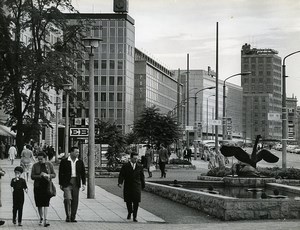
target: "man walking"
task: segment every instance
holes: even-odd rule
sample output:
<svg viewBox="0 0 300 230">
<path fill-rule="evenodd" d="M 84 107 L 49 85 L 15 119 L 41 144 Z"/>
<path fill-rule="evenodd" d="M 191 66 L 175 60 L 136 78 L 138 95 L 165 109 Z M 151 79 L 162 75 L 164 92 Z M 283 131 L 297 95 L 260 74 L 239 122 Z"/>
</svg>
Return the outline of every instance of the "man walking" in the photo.
<svg viewBox="0 0 300 230">
<path fill-rule="evenodd" d="M 120 188 L 124 181 L 124 187 L 123 192 L 124 200 L 126 203 L 127 208 L 128 212 L 127 219 L 131 219 L 131 214 L 133 214 L 133 221 L 137 223 L 137 214 L 139 203 L 141 200 L 141 190 L 145 188 L 145 180 L 142 165 L 138 164 L 137 161 L 138 154 L 136 152 L 132 152 L 130 157 L 131 157 L 129 162 L 123 165 L 120 172 L 118 180 L 118 185 Z"/>
<path fill-rule="evenodd" d="M 168 151 L 161 143 L 160 148 L 158 151 L 159 157 L 159 164 L 161 172 L 161 178 L 166 177 L 165 166 L 168 163 L 169 157 Z"/>
<path fill-rule="evenodd" d="M 82 181 L 82 190 L 85 190 L 86 178 L 85 169 L 83 161 L 80 159 L 78 159 L 79 151 L 78 147 L 72 147 L 70 151 L 69 157 L 62 159 L 59 168 L 59 183 L 60 187 L 64 192 L 64 203 L 66 215 L 66 222 L 76 222 L 76 215 L 78 206 L 79 194 L 79 190 L 81 186 Z"/>
</svg>

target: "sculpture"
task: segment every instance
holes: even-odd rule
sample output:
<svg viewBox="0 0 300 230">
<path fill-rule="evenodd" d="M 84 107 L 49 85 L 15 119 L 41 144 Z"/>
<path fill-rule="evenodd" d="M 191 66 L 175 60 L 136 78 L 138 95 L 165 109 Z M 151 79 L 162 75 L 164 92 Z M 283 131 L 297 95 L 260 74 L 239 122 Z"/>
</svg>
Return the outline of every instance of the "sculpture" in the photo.
<svg viewBox="0 0 300 230">
<path fill-rule="evenodd" d="M 256 170 L 257 163 L 263 159 L 264 160 L 269 163 L 276 163 L 280 159 L 268 150 L 266 149 L 261 149 L 261 150 L 257 152 L 257 147 L 259 140 L 261 137 L 261 135 L 257 135 L 253 148 L 251 155 L 251 156 L 245 151 L 241 148 L 236 146 L 229 146 L 223 145 L 220 149 L 221 153 L 226 157 L 230 157 L 234 156 L 237 160 L 245 164 L 237 164 L 237 174 L 240 176 L 259 176 L 257 171 Z"/>
</svg>

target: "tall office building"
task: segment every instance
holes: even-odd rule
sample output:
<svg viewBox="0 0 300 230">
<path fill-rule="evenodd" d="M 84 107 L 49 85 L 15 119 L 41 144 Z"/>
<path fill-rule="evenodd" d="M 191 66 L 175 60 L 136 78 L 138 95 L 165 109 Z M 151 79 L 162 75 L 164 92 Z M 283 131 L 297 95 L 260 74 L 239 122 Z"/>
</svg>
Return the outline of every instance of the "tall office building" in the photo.
<svg viewBox="0 0 300 230">
<path fill-rule="evenodd" d="M 245 139 L 254 140 L 259 133 L 264 139 L 281 139 L 282 133 L 280 115 L 282 111 L 281 82 L 281 59 L 277 54 L 279 53 L 272 49 L 261 49 L 253 48 L 248 44 L 242 45 L 241 56 L 241 72 L 251 71 L 251 75 L 242 76 L 241 85 L 243 89 L 243 126 Z"/>
<path fill-rule="evenodd" d="M 178 83 L 173 77 L 172 72 L 144 53 L 137 49 L 135 49 L 135 78 L 134 109 L 135 119 L 137 119 L 145 107 L 150 107 L 154 106 L 160 109 L 160 112 L 166 114 L 175 109 L 176 109 L 178 95 L 177 94 L 181 92 L 180 88 L 178 92 Z M 182 88 L 182 85 L 179 86 Z"/>
<path fill-rule="evenodd" d="M 297 98 L 293 96 L 291 98 L 287 97 L 286 100 L 287 109 L 288 115 L 288 138 L 290 143 L 297 144 L 298 142 L 299 137 L 298 126 L 298 121 L 297 102 Z"/>
<path fill-rule="evenodd" d="M 70 24 L 75 23 L 78 18 L 90 20 L 93 24 L 93 29 L 86 35 L 102 39 L 99 47 L 95 49 L 94 56 L 95 111 L 95 117 L 104 121 L 115 122 L 124 132 L 128 132 L 130 127 L 133 123 L 134 117 L 134 57 L 135 35 L 134 20 L 127 14 L 113 14 L 65 14 Z M 88 102 L 88 95 L 89 91 L 80 87 L 77 81 L 88 82 L 89 75 L 88 64 L 88 55 L 86 55 L 85 64 L 78 64 L 78 69 L 82 71 L 82 76 L 79 76 L 74 82 L 74 86 L 77 93 L 77 98 L 74 109 L 77 118 L 87 118 L 89 113 Z"/>
<path fill-rule="evenodd" d="M 212 139 L 215 132 L 212 124 L 212 120 L 215 120 L 215 89 L 203 90 L 196 94 L 196 92 L 204 88 L 216 86 L 216 80 L 214 77 L 215 73 L 204 70 L 189 70 L 189 90 L 187 94 L 187 70 L 180 70 L 180 75 L 178 78 L 178 71 L 174 71 L 175 75 L 183 85 L 183 92 L 180 107 L 182 109 L 181 118 L 183 127 L 187 125 L 192 126 L 199 123 L 203 127 L 197 130 L 203 130 L 198 135 L 199 138 L 204 139 Z M 231 137 L 234 139 L 241 139 L 243 131 L 242 130 L 242 89 L 240 86 L 226 82 L 226 116 L 231 119 Z M 219 80 L 219 96 L 218 100 L 219 108 L 219 115 L 218 120 L 222 120 L 223 100 L 223 81 Z M 190 140 L 194 140 L 194 131 L 190 131 Z M 222 136 L 222 126 L 219 126 L 219 134 L 221 140 Z M 187 97 L 189 101 L 189 107 L 187 112 Z M 188 119 L 187 118 L 187 113 L 189 114 Z M 197 106 L 195 111 L 195 105 Z M 194 115 L 196 110 L 196 116 Z"/>
</svg>

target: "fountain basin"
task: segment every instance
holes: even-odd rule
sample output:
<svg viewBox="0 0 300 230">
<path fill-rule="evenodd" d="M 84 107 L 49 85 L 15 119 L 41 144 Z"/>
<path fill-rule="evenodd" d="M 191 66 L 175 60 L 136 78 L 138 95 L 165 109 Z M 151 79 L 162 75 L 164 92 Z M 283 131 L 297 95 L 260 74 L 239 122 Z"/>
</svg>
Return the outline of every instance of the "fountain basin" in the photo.
<svg viewBox="0 0 300 230">
<path fill-rule="evenodd" d="M 205 192 L 192 190 L 179 187 L 172 187 L 166 184 L 173 184 L 169 181 L 162 184 L 151 182 L 146 182 L 146 190 L 153 193 L 190 207 L 194 208 L 225 221 L 234 220 L 266 219 L 291 219 L 300 218 L 300 200 L 294 199 L 243 199 L 225 196 L 218 194 L 212 194 Z M 222 182 L 208 182 L 204 185 L 220 186 Z M 289 190 L 294 187 L 289 186 Z M 274 186 L 269 184 L 266 186 Z M 300 194 L 296 190 L 296 194 Z M 192 182 L 195 184 L 198 182 Z"/>
</svg>

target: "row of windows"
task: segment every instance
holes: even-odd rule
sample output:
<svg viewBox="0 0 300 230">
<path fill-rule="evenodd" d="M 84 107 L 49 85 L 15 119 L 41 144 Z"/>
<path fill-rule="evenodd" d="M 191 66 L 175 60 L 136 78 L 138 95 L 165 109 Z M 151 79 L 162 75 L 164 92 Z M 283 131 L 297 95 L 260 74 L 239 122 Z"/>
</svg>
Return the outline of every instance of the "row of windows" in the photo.
<svg viewBox="0 0 300 230">
<path fill-rule="evenodd" d="M 108 66 L 110 68 L 108 69 L 113 69 L 117 68 L 118 70 L 122 70 L 123 68 L 123 60 L 101 60 L 101 65 L 100 63 L 101 69 L 107 69 Z M 99 69 L 99 60 L 94 60 L 94 69 Z M 88 72 L 89 70 L 89 62 L 87 59 L 85 62 L 85 71 Z M 82 66 L 82 62 L 77 62 L 77 68 L 78 70 L 82 70 L 83 64 Z"/>
<path fill-rule="evenodd" d="M 251 83 L 257 83 L 255 82 L 261 83 L 265 82 L 267 83 L 271 83 L 271 78 L 247 78 L 245 77 L 242 79 L 243 83 L 249 83 L 251 79 Z"/>
<path fill-rule="evenodd" d="M 104 92 L 102 93 L 95 92 L 94 95 L 96 103 L 100 99 L 100 101 L 105 102 L 106 102 L 108 98 L 108 101 L 112 102 L 116 100 L 117 101 L 121 102 L 123 101 L 122 97 L 123 93 L 108 93 Z M 77 92 L 77 101 L 83 101 L 83 98 L 86 101 L 90 100 L 89 99 L 89 92 Z M 100 98 L 99 97 L 100 94 Z"/>
<path fill-rule="evenodd" d="M 100 76 L 102 77 L 96 76 L 94 76 L 94 85 L 99 85 L 99 82 L 101 86 L 106 86 L 108 84 L 109 86 L 113 86 L 117 85 L 118 86 L 122 86 L 124 81 L 122 76 L 116 76 L 118 77 L 112 76 L 108 76 L 110 77 L 104 76 Z M 89 83 L 89 76 L 81 76 L 83 77 L 76 79 L 80 82 L 78 83 L 82 83 L 84 82 L 87 86 Z"/>
<path fill-rule="evenodd" d="M 109 118 L 113 118 L 122 119 L 122 115 L 123 111 L 122 109 L 95 109 L 95 117 L 97 118 L 104 119 Z M 76 109 L 76 117 L 89 117 L 89 109 Z M 63 111 L 62 116 L 65 117 L 66 111 L 64 107 Z M 100 110 L 100 115 L 99 113 Z"/>
<path fill-rule="evenodd" d="M 273 60 L 271 57 L 243 57 L 242 60 L 243 58 L 243 63 L 249 63 L 250 60 L 251 62 L 252 63 L 272 63 L 272 59 Z M 277 63 L 277 61 L 275 58 L 274 61 L 276 61 Z"/>
</svg>

